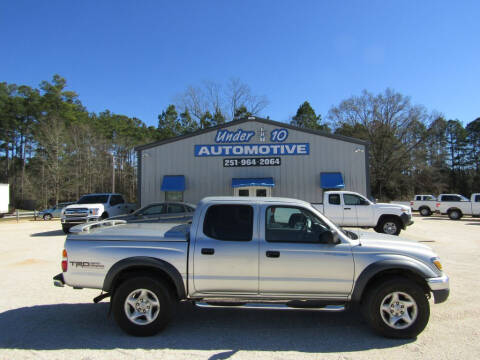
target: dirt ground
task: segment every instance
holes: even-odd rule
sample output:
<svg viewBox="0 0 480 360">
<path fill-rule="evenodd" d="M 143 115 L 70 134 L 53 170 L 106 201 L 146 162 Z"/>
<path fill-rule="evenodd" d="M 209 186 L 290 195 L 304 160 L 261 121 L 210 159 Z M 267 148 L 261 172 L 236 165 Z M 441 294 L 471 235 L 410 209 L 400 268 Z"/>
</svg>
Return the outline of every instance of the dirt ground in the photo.
<svg viewBox="0 0 480 360">
<path fill-rule="evenodd" d="M 120 359 L 124 358 L 147 359 L 325 359 L 478 359 L 480 355 L 480 280 L 480 219 L 465 218 L 459 221 L 451 221 L 445 218 L 432 216 L 427 218 L 415 217 L 415 223 L 402 236 L 426 243 L 437 251 L 451 280 L 451 296 L 445 304 L 432 305 L 430 322 L 425 331 L 415 340 L 390 340 L 373 335 L 358 314 L 350 312 L 338 313 L 210 309 L 199 309 L 187 304 L 181 306 L 175 319 L 163 333 L 150 338 L 136 338 L 125 335 L 108 315 L 108 302 L 93 305 L 92 300 L 99 291 L 52 287 L 52 276 L 60 272 L 61 253 L 65 237 L 58 221 L 0 222 L 0 359 Z"/>
</svg>

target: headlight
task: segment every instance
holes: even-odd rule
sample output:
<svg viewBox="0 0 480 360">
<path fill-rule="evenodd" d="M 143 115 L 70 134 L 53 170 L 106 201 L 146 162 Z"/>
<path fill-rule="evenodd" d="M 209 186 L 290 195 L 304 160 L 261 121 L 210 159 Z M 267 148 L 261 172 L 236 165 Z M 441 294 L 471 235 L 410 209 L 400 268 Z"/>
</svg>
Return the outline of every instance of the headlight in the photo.
<svg viewBox="0 0 480 360">
<path fill-rule="evenodd" d="M 433 257 L 432 262 L 436 267 L 438 270 L 442 271 L 442 267 L 443 268 L 441 263 L 439 259 L 438 258 L 434 258 Z"/>
<path fill-rule="evenodd" d="M 99 214 L 99 209 L 97 208 L 93 208 L 95 209 L 90 209 L 89 211 L 90 215 L 95 215 L 95 216 Z"/>
</svg>

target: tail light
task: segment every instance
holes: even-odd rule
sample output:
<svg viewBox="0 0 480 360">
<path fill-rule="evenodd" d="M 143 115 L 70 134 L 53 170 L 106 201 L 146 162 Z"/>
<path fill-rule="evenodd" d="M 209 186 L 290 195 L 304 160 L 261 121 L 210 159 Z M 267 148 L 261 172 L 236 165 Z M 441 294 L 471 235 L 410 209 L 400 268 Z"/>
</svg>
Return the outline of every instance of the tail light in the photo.
<svg viewBox="0 0 480 360">
<path fill-rule="evenodd" d="M 410 205 L 413 206 L 414 204 L 414 202 L 412 201 L 410 201 Z"/>
<path fill-rule="evenodd" d="M 68 258 L 66 249 L 63 249 L 62 256 L 62 261 L 61 263 L 62 271 L 65 272 L 68 270 Z"/>
<path fill-rule="evenodd" d="M 440 207 L 440 203 L 438 201 L 436 204 L 437 209 L 438 208 Z"/>
</svg>

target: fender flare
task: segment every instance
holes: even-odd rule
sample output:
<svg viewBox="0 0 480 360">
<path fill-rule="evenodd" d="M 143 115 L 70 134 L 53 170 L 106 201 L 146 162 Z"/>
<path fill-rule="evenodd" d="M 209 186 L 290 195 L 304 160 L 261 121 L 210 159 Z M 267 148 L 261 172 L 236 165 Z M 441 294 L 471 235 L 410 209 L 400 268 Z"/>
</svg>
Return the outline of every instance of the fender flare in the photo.
<svg viewBox="0 0 480 360">
<path fill-rule="evenodd" d="M 178 270 L 172 265 L 164 260 L 143 256 L 139 256 L 137 257 L 132 257 L 121 260 L 116 263 L 110 268 L 105 277 L 103 285 L 103 291 L 108 292 L 112 292 L 112 288 L 119 276 L 123 271 L 131 269 L 152 268 L 164 272 L 170 279 L 174 285 L 176 292 L 180 299 L 186 298 L 186 292 L 182 276 Z"/>
<path fill-rule="evenodd" d="M 388 259 L 373 263 L 369 265 L 364 269 L 355 282 L 355 283 L 351 298 L 355 302 L 360 302 L 362 298 L 365 289 L 372 278 L 382 272 L 389 270 L 403 270 L 408 271 L 417 275 L 424 279 L 430 278 L 439 276 L 432 270 L 422 263 L 406 259 Z"/>
</svg>

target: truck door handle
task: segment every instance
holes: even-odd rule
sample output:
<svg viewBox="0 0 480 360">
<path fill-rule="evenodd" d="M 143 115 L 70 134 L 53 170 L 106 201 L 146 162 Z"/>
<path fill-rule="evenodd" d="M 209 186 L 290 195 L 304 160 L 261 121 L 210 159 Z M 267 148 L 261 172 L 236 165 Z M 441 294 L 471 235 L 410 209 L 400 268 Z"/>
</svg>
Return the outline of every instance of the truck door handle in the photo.
<svg viewBox="0 0 480 360">
<path fill-rule="evenodd" d="M 202 248 L 201 250 L 201 254 L 206 255 L 213 255 L 215 251 L 213 248 Z"/>
<path fill-rule="evenodd" d="M 266 251 L 266 257 L 275 258 L 279 258 L 280 256 L 280 252 L 278 251 Z"/>
<path fill-rule="evenodd" d="M 351 210 L 351 208 L 344 208 L 344 210 Z"/>
</svg>

